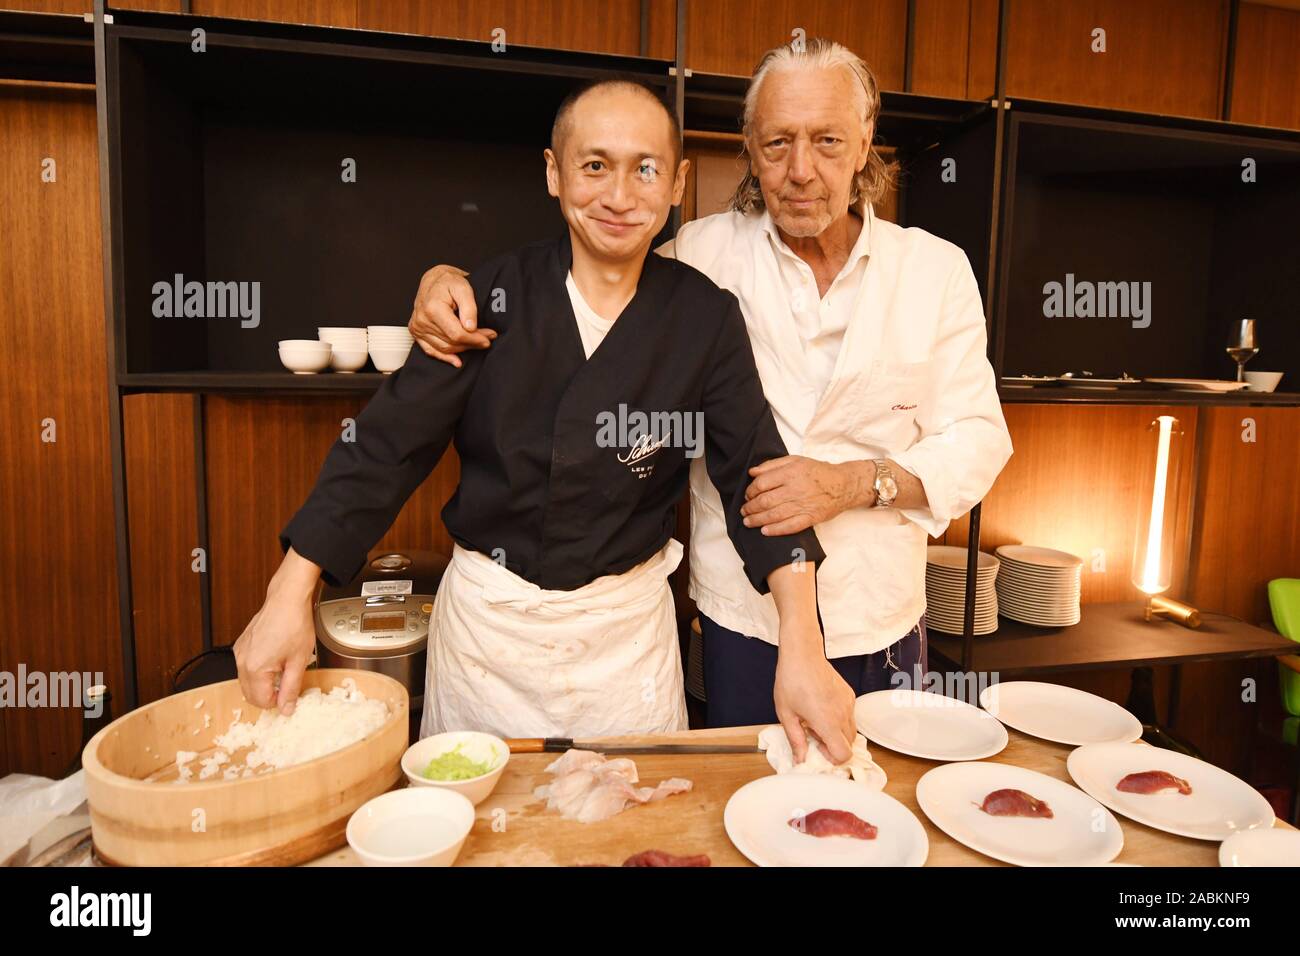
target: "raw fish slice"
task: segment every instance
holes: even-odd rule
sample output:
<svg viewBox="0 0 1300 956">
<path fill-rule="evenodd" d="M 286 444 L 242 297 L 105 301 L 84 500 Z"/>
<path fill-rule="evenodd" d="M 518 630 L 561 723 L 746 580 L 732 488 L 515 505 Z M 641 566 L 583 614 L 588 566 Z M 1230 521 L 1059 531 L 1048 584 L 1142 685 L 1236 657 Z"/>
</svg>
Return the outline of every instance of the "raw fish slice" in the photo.
<svg viewBox="0 0 1300 956">
<path fill-rule="evenodd" d="M 647 802 L 664 799 L 669 796 L 690 791 L 693 786 L 692 781 L 681 778 L 670 778 L 658 784 L 642 802 Z"/>
<path fill-rule="evenodd" d="M 999 789 L 988 794 L 980 808 L 985 813 L 995 816 L 1013 816 L 1051 819 L 1055 816 L 1047 803 L 1034 797 L 1023 791 L 1015 789 Z"/>
<path fill-rule="evenodd" d="M 546 769 L 555 776 L 552 782 L 535 788 L 533 796 L 547 801 L 547 809 L 557 811 L 564 817 L 586 823 L 604 820 L 620 812 L 630 804 L 649 802 L 691 789 L 691 781 L 673 777 L 654 787 L 635 787 L 638 777 L 635 762 L 628 758 L 609 760 L 594 752 L 571 749 Z"/>
<path fill-rule="evenodd" d="M 590 768 L 605 762 L 603 755 L 595 752 L 576 749 L 570 749 L 546 767 L 546 772 L 558 775 L 566 774 L 574 770 Z"/>
<path fill-rule="evenodd" d="M 572 817 L 583 823 L 599 822 L 620 813 L 632 800 L 629 793 L 633 788 L 625 782 L 606 781 L 592 788 Z"/>
<path fill-rule="evenodd" d="M 624 757 L 608 760 L 593 768 L 603 777 L 617 776 L 629 783 L 637 783 L 639 779 L 638 773 L 635 763 L 632 759 Z"/>
<path fill-rule="evenodd" d="M 799 817 L 791 818 L 788 822 L 789 826 L 803 833 L 816 837 L 844 836 L 864 840 L 876 839 L 878 832 L 878 828 L 848 811 L 829 809 L 820 809 Z"/>
<path fill-rule="evenodd" d="M 1187 781 L 1161 770 L 1131 773 L 1116 784 L 1118 791 L 1147 795 L 1168 789 L 1173 789 L 1184 795 L 1192 794 L 1192 789 Z"/>
</svg>

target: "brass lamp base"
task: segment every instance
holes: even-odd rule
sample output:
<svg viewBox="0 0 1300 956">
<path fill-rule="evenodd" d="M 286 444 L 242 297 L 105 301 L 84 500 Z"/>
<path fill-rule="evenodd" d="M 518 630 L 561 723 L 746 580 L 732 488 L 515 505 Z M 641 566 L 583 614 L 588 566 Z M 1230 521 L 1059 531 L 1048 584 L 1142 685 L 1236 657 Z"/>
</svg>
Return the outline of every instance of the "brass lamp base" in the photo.
<svg viewBox="0 0 1300 956">
<path fill-rule="evenodd" d="M 1149 621 L 1158 616 L 1166 618 L 1189 628 L 1197 628 L 1200 624 L 1200 615 L 1197 609 L 1173 599 L 1157 595 L 1150 595 L 1145 608 L 1144 618 Z"/>
</svg>

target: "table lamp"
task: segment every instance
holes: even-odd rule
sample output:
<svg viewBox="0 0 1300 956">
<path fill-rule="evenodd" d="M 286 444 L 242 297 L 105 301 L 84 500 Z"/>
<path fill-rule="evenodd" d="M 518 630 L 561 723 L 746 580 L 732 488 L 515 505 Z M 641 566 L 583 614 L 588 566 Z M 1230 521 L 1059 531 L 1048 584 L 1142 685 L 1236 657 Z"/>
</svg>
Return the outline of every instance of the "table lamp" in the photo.
<svg viewBox="0 0 1300 956">
<path fill-rule="evenodd" d="M 1145 618 L 1149 621 L 1157 616 L 1165 617 L 1192 628 L 1199 627 L 1200 617 L 1196 609 L 1163 595 L 1171 585 L 1173 560 L 1172 533 L 1177 520 L 1178 472 L 1181 456 L 1176 453 L 1176 446 L 1183 434 L 1178 420 L 1172 416 L 1160 415 L 1152 422 L 1148 430 L 1155 438 L 1155 466 L 1149 506 L 1140 509 L 1132 566 L 1132 582 L 1146 597 Z"/>
</svg>

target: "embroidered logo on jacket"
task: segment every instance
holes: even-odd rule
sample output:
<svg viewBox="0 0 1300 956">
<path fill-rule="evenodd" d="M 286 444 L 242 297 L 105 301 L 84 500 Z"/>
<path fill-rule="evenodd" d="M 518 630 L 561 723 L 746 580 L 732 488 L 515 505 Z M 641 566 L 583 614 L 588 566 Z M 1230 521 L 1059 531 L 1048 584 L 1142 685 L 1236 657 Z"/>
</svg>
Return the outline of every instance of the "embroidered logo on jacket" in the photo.
<svg viewBox="0 0 1300 956">
<path fill-rule="evenodd" d="M 698 411 L 647 412 L 629 409 L 625 404 L 620 404 L 617 412 L 602 412 L 597 415 L 596 447 L 618 449 L 616 456 L 620 463 L 625 464 L 638 479 L 648 478 L 653 472 L 655 464 L 647 461 L 664 447 L 683 447 L 687 458 L 699 457 L 703 451 L 703 414 Z"/>
</svg>

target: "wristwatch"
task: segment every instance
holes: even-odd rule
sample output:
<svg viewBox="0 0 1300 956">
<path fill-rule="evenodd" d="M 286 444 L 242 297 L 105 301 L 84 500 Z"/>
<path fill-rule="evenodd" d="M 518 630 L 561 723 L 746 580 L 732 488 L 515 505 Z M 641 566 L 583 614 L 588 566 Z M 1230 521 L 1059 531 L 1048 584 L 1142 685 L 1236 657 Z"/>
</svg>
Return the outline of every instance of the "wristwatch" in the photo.
<svg viewBox="0 0 1300 956">
<path fill-rule="evenodd" d="M 894 474 L 887 461 L 883 460 L 874 460 L 875 472 L 873 487 L 876 499 L 873 507 L 882 508 L 892 507 L 898 493 L 898 487 Z"/>
</svg>

